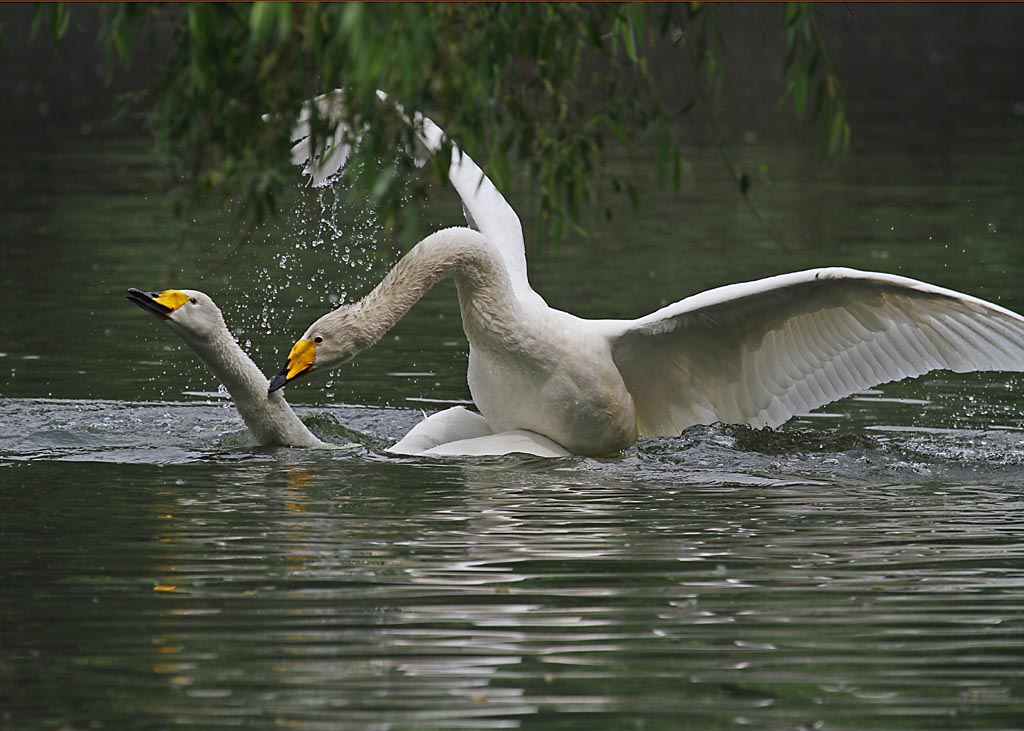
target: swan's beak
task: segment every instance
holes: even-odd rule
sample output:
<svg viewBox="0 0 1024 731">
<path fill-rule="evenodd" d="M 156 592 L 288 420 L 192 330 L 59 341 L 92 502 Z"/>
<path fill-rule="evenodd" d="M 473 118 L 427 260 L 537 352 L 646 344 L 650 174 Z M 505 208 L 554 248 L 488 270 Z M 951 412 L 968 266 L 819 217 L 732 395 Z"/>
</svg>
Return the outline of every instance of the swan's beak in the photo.
<svg viewBox="0 0 1024 731">
<path fill-rule="evenodd" d="M 308 372 L 312 368 L 315 358 L 316 344 L 313 340 L 299 339 L 292 348 L 289 354 L 287 362 L 283 369 L 270 381 L 268 394 L 281 388 L 294 379 Z"/>
<path fill-rule="evenodd" d="M 166 290 L 162 292 L 144 292 L 135 288 L 129 288 L 127 299 L 161 319 L 166 319 L 183 304 L 190 299 L 188 295 L 179 290 Z"/>
</svg>

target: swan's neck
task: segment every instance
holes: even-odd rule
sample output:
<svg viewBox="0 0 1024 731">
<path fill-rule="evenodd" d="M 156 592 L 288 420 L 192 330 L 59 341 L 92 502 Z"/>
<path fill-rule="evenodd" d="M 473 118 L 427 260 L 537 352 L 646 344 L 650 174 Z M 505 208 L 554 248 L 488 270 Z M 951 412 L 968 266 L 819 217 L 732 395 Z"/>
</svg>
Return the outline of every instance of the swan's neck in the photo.
<svg viewBox="0 0 1024 731">
<path fill-rule="evenodd" d="M 256 444 L 262 445 L 309 446 L 323 446 L 322 442 L 310 432 L 293 411 L 280 391 L 268 395 L 268 380 L 225 328 L 209 338 L 197 338 L 188 333 L 180 333 L 185 341 L 210 369 L 221 383 L 225 386 Z"/>
<path fill-rule="evenodd" d="M 441 280 L 448 277 L 454 278 L 458 287 L 464 325 L 483 313 L 509 313 L 514 309 L 515 300 L 508 273 L 499 253 L 482 234 L 467 228 L 451 228 L 434 233 L 421 241 L 407 253 L 371 292 L 354 306 L 360 315 L 356 320 L 364 330 L 359 339 L 361 348 L 369 347 L 389 331 L 428 290 Z"/>
</svg>

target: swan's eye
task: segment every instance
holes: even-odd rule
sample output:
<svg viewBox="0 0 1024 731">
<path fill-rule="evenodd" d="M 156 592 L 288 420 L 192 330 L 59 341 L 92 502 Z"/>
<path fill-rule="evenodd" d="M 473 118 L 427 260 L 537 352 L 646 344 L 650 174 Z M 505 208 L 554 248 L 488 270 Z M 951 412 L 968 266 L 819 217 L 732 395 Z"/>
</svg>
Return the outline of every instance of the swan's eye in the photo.
<svg viewBox="0 0 1024 731">
<path fill-rule="evenodd" d="M 197 304 L 197 299 L 193 297 L 194 298 L 190 298 L 189 300 L 191 304 Z"/>
<path fill-rule="evenodd" d="M 321 336 L 317 336 L 314 338 L 314 342 L 317 343 L 321 343 L 323 342 L 323 338 Z"/>
</svg>

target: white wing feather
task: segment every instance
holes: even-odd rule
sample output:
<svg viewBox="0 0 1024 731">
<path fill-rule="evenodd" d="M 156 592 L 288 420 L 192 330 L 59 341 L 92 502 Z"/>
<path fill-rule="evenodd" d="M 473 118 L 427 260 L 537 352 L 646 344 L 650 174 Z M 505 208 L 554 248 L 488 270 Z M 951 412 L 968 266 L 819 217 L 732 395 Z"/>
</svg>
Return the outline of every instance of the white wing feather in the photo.
<svg viewBox="0 0 1024 731">
<path fill-rule="evenodd" d="M 319 187 L 328 185 L 336 173 L 342 169 L 347 162 L 351 153 L 351 145 L 344 140 L 347 128 L 339 123 L 332 134 L 319 145 L 319 149 L 315 153 L 312 149 L 312 127 L 311 122 L 314 104 L 319 118 L 336 122 L 344 118 L 343 98 L 340 89 L 317 97 L 304 104 L 291 134 L 293 145 L 291 149 L 291 159 L 293 164 L 303 166 L 303 173 L 310 177 L 310 186 Z"/>
<path fill-rule="evenodd" d="M 640 435 L 674 435 L 691 425 L 716 421 L 775 427 L 793 416 L 879 384 L 942 369 L 963 372 L 979 370 L 1024 370 L 1024 317 L 974 297 L 902 277 L 840 268 L 827 268 L 794 273 L 710 290 L 683 300 L 630 323 L 613 340 L 613 357 L 636 404 Z"/>
</svg>

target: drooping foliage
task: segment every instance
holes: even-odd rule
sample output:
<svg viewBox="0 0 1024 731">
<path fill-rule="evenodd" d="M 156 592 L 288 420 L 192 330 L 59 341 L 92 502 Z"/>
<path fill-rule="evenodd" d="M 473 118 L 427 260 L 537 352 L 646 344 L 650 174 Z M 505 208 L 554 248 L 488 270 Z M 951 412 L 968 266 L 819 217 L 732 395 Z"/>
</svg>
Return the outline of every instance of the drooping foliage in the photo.
<svg viewBox="0 0 1024 731">
<path fill-rule="evenodd" d="M 611 145 L 658 144 L 658 175 L 665 185 L 679 185 L 683 159 L 679 136 L 690 110 L 699 104 L 713 111 L 724 81 L 724 40 L 713 4 L 549 3 L 289 3 L 157 5 L 128 3 L 104 6 L 101 35 L 112 74 L 131 64 L 142 43 L 158 37 L 167 54 L 161 75 L 133 99 L 146 109 L 159 149 L 175 168 L 183 203 L 214 192 L 232 199 L 249 221 L 260 222 L 274 209 L 277 194 L 296 179 L 288 155 L 290 129 L 305 99 L 334 88 L 344 89 L 347 128 L 360 134 L 361 184 L 372 193 L 385 220 L 395 218 L 400 206 L 400 179 L 412 161 L 394 166 L 395 150 L 412 146 L 412 132 L 389 105 L 381 103 L 374 92 L 383 88 L 408 109 L 422 110 L 471 151 L 501 188 L 509 186 L 514 169 L 527 178 L 547 233 L 557 238 L 599 205 L 604 155 Z M 822 129 L 822 149 L 831 155 L 848 147 L 850 135 L 838 75 L 815 26 L 816 10 L 810 3 L 790 3 L 780 9 L 788 49 L 781 92 L 801 119 L 810 115 Z M 652 59 L 656 55 L 696 79 L 693 101 L 667 101 Z M 67 30 L 73 5 L 58 3 L 39 8 L 33 33 L 48 25 L 57 42 Z M 637 202 L 636 188 L 629 179 L 610 178 L 610 187 Z M 314 139 L 325 139 L 333 130 L 329 120 L 313 119 Z M 432 162 L 433 179 L 442 180 L 448 161 L 443 154 Z M 746 195 L 749 179 L 739 176 L 740 193 Z"/>
</svg>

